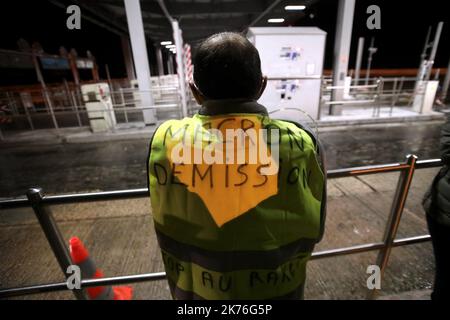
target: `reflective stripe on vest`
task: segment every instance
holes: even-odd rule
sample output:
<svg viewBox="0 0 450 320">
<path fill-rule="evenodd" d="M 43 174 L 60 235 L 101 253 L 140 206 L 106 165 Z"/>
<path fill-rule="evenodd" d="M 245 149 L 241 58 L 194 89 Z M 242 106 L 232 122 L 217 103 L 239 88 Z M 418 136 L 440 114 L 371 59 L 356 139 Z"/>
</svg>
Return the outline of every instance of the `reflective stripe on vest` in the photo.
<svg viewBox="0 0 450 320">
<path fill-rule="evenodd" d="M 269 118 L 258 114 L 234 114 L 223 116 L 210 116 L 196 115 L 192 118 L 168 121 L 161 125 L 155 133 L 152 142 L 149 161 L 149 183 L 153 216 L 159 243 L 172 294 L 175 298 L 228 299 L 267 299 L 302 296 L 307 262 L 320 234 L 320 214 L 324 177 L 317 160 L 314 142 L 308 134 L 294 124 Z M 199 164 L 173 161 L 174 151 L 180 144 L 189 145 L 195 154 L 195 144 L 197 137 L 201 146 L 217 144 L 216 137 L 205 130 L 216 127 L 225 136 L 226 130 L 255 128 L 279 130 L 279 166 L 277 174 L 261 175 L 262 162 L 240 164 Z M 190 152 L 189 148 L 182 148 L 180 155 Z M 256 139 L 256 145 L 270 142 Z M 216 152 L 209 154 L 215 156 Z"/>
</svg>

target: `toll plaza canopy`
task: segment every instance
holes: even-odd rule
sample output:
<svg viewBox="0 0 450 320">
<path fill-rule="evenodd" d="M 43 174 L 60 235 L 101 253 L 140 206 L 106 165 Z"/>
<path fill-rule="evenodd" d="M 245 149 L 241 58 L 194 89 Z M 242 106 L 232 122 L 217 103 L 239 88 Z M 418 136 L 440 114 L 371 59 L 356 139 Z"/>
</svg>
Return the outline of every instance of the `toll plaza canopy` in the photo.
<svg viewBox="0 0 450 320">
<path fill-rule="evenodd" d="M 267 25 L 267 19 L 263 19 L 269 12 L 273 14 L 278 12 L 282 13 L 286 23 L 297 21 L 303 14 L 296 11 L 286 12 L 284 8 L 293 1 L 281 0 L 270 1 L 266 0 L 169 0 L 163 1 L 151 0 L 140 2 L 145 33 L 155 41 L 162 41 L 172 38 L 172 29 L 170 23 L 166 16 L 166 12 L 180 22 L 183 33 L 183 40 L 192 43 L 202 39 L 214 33 L 226 31 L 244 31 L 247 27 Z M 83 13 L 83 17 L 104 26 L 114 32 L 122 34 L 127 32 L 127 23 L 126 12 L 123 0 L 100 0 L 96 1 L 82 0 L 77 2 Z M 309 8 L 319 0 L 304 0 L 301 4 Z M 59 0 L 51 0 L 56 4 L 66 7 L 66 2 Z"/>
</svg>

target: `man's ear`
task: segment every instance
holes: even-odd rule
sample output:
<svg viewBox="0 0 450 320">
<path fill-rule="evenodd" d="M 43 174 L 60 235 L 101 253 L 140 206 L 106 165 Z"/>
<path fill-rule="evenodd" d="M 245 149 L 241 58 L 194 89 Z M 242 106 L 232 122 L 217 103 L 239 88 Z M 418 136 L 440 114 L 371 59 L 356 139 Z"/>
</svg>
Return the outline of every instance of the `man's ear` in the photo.
<svg viewBox="0 0 450 320">
<path fill-rule="evenodd" d="M 258 100 L 261 96 L 266 88 L 267 84 L 267 76 L 263 76 L 261 86 L 259 93 L 256 98 L 255 100 Z"/>
<path fill-rule="evenodd" d="M 192 81 L 189 81 L 189 86 L 196 101 L 199 105 L 202 105 L 205 100 L 205 98 L 203 95 Z"/>
</svg>

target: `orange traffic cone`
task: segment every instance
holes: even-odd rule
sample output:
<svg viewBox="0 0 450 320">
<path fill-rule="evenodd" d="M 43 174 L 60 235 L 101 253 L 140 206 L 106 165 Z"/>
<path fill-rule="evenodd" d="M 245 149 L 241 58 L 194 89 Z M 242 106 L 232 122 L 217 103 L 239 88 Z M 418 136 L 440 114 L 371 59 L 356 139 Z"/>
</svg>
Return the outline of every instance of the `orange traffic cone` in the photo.
<svg viewBox="0 0 450 320">
<path fill-rule="evenodd" d="M 78 237 L 72 237 L 69 242 L 70 244 L 70 251 L 72 262 L 80 267 L 82 279 L 96 279 L 104 277 L 102 270 L 96 268 L 94 261 L 90 258 L 87 250 L 81 241 Z M 90 287 L 86 289 L 89 299 L 94 300 L 131 300 L 132 296 L 132 286 L 110 287 L 100 286 L 98 287 Z"/>
</svg>

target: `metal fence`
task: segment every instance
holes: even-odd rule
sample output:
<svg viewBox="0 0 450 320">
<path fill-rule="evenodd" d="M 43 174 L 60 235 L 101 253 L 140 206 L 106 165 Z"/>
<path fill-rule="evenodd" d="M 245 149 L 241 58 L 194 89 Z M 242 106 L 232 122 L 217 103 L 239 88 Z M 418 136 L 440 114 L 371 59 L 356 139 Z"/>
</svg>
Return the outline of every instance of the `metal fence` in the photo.
<svg viewBox="0 0 450 320">
<path fill-rule="evenodd" d="M 400 172 L 395 193 L 391 207 L 389 217 L 386 224 L 382 241 L 316 252 L 312 253 L 312 259 L 316 259 L 374 251 L 379 251 L 376 263 L 380 269 L 383 278 L 392 248 L 426 242 L 432 238 L 427 234 L 405 238 L 397 239 L 396 236 L 415 170 L 442 166 L 441 159 L 434 159 L 418 161 L 416 155 L 407 155 L 405 163 L 400 163 L 333 170 L 328 171 L 327 175 L 328 179 L 394 172 Z M 67 265 L 72 264 L 67 247 L 50 210 L 50 205 L 84 202 L 88 202 L 148 197 L 149 193 L 148 188 L 114 191 L 63 195 L 43 196 L 41 188 L 33 188 L 28 191 L 27 198 L 23 198 L 0 201 L 0 209 L 27 207 L 32 207 L 63 272 L 66 276 Z M 165 279 L 167 275 L 163 272 L 113 277 L 98 279 L 87 279 L 81 281 L 81 288 L 108 285 L 112 285 L 160 280 Z M 0 298 L 4 298 L 39 293 L 69 290 L 66 282 L 59 282 L 21 287 L 0 289 Z M 83 291 L 79 290 L 73 290 L 76 299 L 85 299 Z M 378 290 L 369 290 L 367 298 L 374 298 Z"/>
<path fill-rule="evenodd" d="M 384 107 L 389 107 L 389 116 L 392 116 L 394 107 L 399 106 L 412 108 L 412 100 L 416 94 L 414 87 L 417 78 L 407 77 L 399 77 L 389 78 L 380 77 L 370 79 L 369 84 L 360 84 L 353 81 L 344 86 L 332 86 L 332 79 L 327 78 L 323 78 L 321 96 L 321 108 L 334 105 L 363 107 L 366 106 L 372 107 L 372 117 L 379 117 L 381 108 Z M 337 91 L 343 91 L 343 99 L 338 101 L 332 100 L 332 94 Z"/>
<path fill-rule="evenodd" d="M 63 127 L 82 127 L 89 126 L 89 112 L 85 101 L 87 97 L 82 94 L 81 86 L 65 81 L 59 85 L 50 85 L 44 88 L 38 86 L 20 87 L 0 90 L 0 141 L 4 138 L 2 132 L 6 133 L 18 130 L 29 130 L 54 128 L 58 131 Z M 108 107 L 109 117 L 113 116 L 118 124 L 136 123 L 143 124 L 144 120 L 143 111 L 149 109 L 153 111 L 156 120 L 164 120 L 183 117 L 179 82 L 177 75 L 168 75 L 151 78 L 152 86 L 150 90 L 139 90 L 137 80 L 127 81 L 123 79 L 109 79 L 101 82 L 108 83 L 110 90 L 107 95 L 111 100 L 111 107 Z M 187 108 L 188 114 L 193 114 L 198 108 L 191 93 L 187 91 Z M 151 94 L 153 104 L 143 103 L 142 97 Z M 109 129 L 114 132 L 114 127 Z M 90 81 L 84 84 L 92 84 Z"/>
<path fill-rule="evenodd" d="M 83 127 L 89 125 L 88 111 L 83 100 L 83 96 L 79 88 L 69 86 L 35 90 L 27 92 L 0 92 L 0 123 L 4 131 L 11 130 L 34 130 L 40 128 Z M 118 88 L 109 92 L 112 104 L 112 112 L 118 123 L 143 122 L 142 110 L 153 109 L 158 119 L 181 118 L 181 101 L 178 85 L 155 86 L 150 90 L 140 90 L 136 88 Z M 153 105 L 144 105 L 141 100 L 141 96 L 149 93 L 153 96 Z"/>
<path fill-rule="evenodd" d="M 88 115 L 80 88 L 73 84 L 66 81 L 61 85 L 49 86 L 45 89 L 38 87 L 8 91 L 0 91 L 0 140 L 2 131 L 24 130 L 42 128 L 78 127 L 89 126 Z M 381 107 L 390 107 L 389 114 L 391 117 L 394 106 L 411 107 L 414 95 L 416 78 L 408 77 L 382 78 L 384 77 L 371 78 L 369 84 L 361 85 L 353 81 L 346 86 L 332 86 L 331 79 L 326 77 L 309 77 L 297 77 L 269 78 L 268 81 L 279 80 L 296 80 L 315 79 L 322 82 L 320 98 L 321 109 L 332 105 L 369 107 L 373 108 L 372 117 L 379 117 Z M 104 81 L 109 83 L 113 111 L 118 123 L 143 122 L 142 110 L 153 109 L 157 120 L 163 120 L 182 117 L 181 95 L 177 76 L 165 76 L 163 77 L 152 77 L 152 90 L 139 90 L 134 82 L 128 82 L 120 79 Z M 187 109 L 188 115 L 194 114 L 199 108 L 190 91 L 186 89 L 187 97 Z M 341 101 L 332 101 L 331 96 L 336 90 L 341 90 L 346 93 Z M 153 105 L 143 105 L 140 98 L 150 92 L 153 98 Z"/>
</svg>

